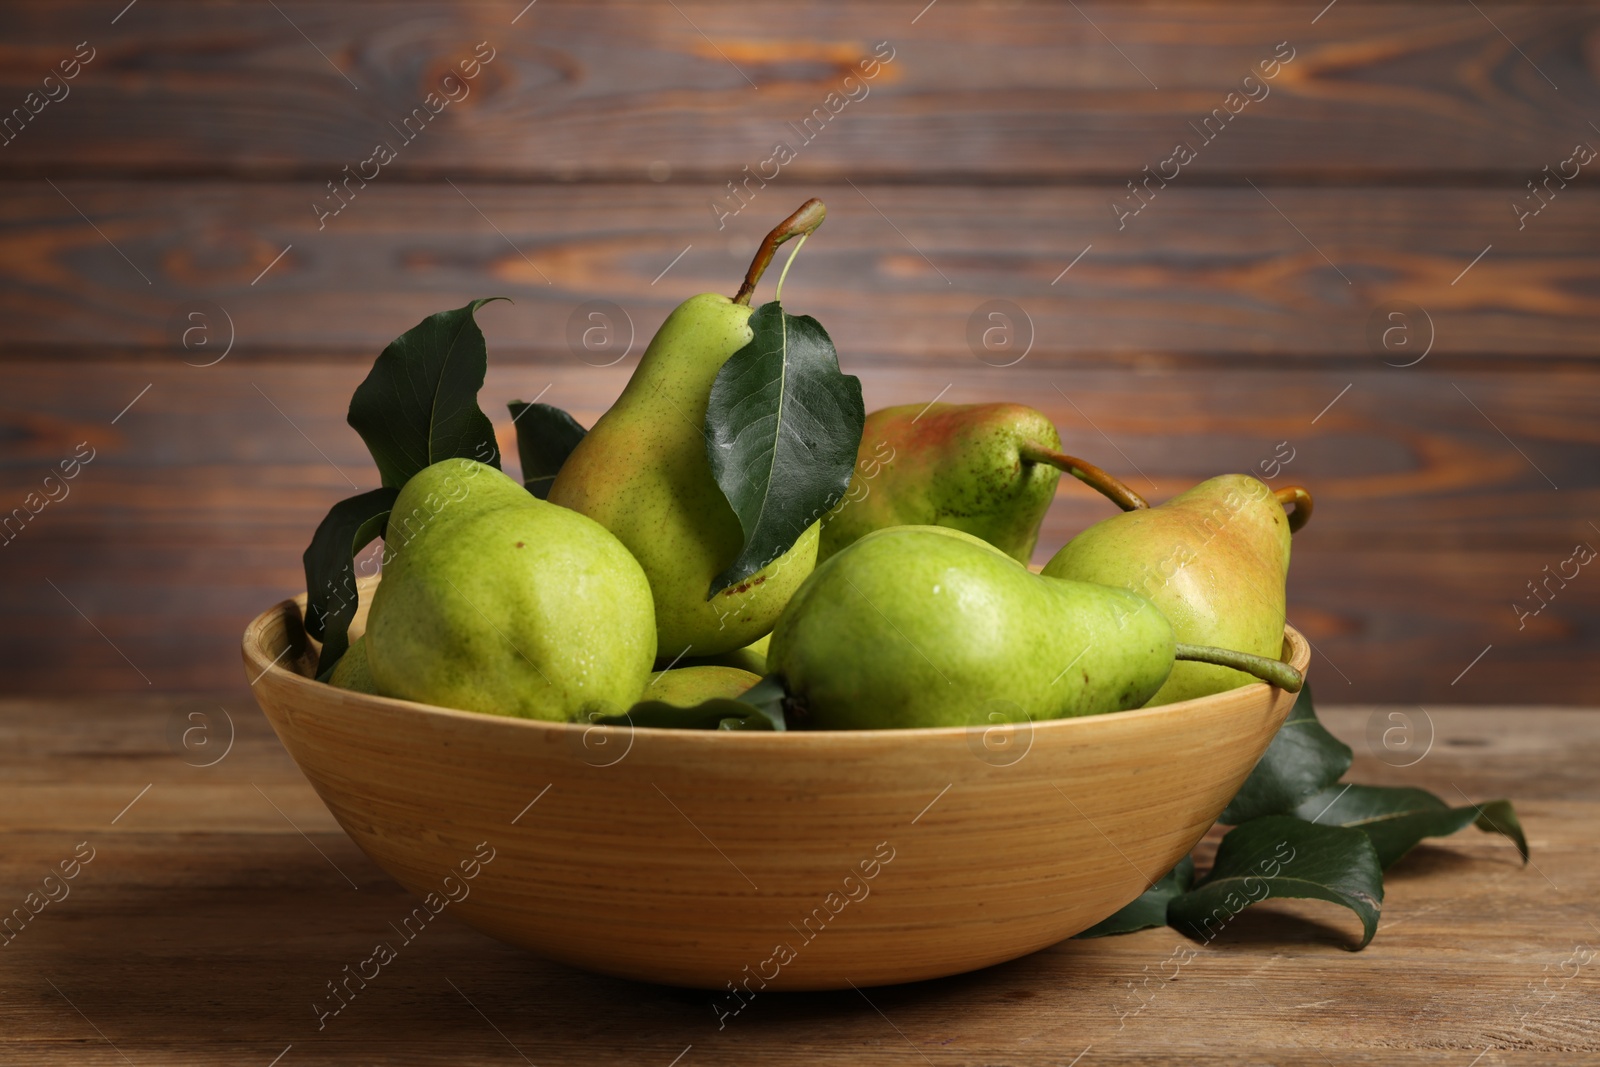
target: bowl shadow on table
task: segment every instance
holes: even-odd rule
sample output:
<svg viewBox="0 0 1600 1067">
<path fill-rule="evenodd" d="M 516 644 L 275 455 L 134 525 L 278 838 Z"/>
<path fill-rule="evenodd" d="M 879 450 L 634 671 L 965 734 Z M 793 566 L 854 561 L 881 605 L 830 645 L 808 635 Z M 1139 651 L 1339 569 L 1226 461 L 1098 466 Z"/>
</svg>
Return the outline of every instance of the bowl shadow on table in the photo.
<svg viewBox="0 0 1600 1067">
<path fill-rule="evenodd" d="M 1128 983 L 1184 945 L 1204 954 L 1186 979 L 1225 979 L 1205 961 L 1259 963 L 1263 951 L 1314 949 L 1342 955 L 1356 935 L 1332 905 L 1277 901 L 1243 913 L 1208 947 L 1165 928 L 1120 937 L 1064 941 L 1032 955 L 962 975 L 856 991 L 760 992 L 737 1014 L 719 1022 L 717 994 L 595 975 L 501 944 L 443 913 L 410 944 L 400 944 L 388 924 L 418 903 L 339 834 L 313 834 L 326 860 L 297 835 L 230 835 L 196 850 L 170 879 L 104 888 L 105 911 L 80 913 L 81 919 L 30 932 L 28 972 L 72 984 L 63 988 L 118 1045 L 131 1050 L 182 1041 L 231 1041 L 302 1050 L 425 1046 L 466 1051 L 508 1040 L 531 1056 L 592 1053 L 675 1055 L 690 1043 L 703 1048 L 765 1040 L 901 1044 L 899 1028 L 920 1048 L 951 1042 L 966 1047 L 1010 1026 L 1038 1026 L 1038 997 L 1073 1010 L 1053 1015 L 1051 1026 L 1086 1042 L 1115 1028 Z M 399 955 L 320 1028 L 313 1004 L 334 1005 L 325 983 L 340 978 L 384 938 L 395 943 Z M 1442 847 L 1420 850 L 1396 866 L 1426 874 L 1465 869 L 1477 861 Z M 50 1018 L 63 1009 L 51 988 L 35 980 L 37 1007 Z M 330 865 L 330 860 L 360 885 L 352 891 Z M 105 951 L 108 926 L 117 934 L 114 954 Z"/>
<path fill-rule="evenodd" d="M 1471 877 L 1484 875 L 1486 866 L 1508 866 L 1519 870 L 1523 866 L 1514 846 L 1507 842 L 1507 847 L 1503 852 L 1499 850 L 1466 852 L 1446 844 L 1420 844 L 1385 871 L 1385 886 L 1413 881 L 1454 876 Z M 1469 827 L 1463 834 L 1478 832 Z"/>
<path fill-rule="evenodd" d="M 713 993 L 602 976 L 556 963 L 489 938 L 443 913 L 410 944 L 402 944 L 387 924 L 413 909 L 417 900 L 358 852 L 341 834 L 312 834 L 323 859 L 297 835 L 237 835 L 195 850 L 169 880 L 101 886 L 103 895 L 84 894 L 75 920 L 30 931 L 26 971 L 39 1017 L 56 1018 L 66 1007 L 42 977 L 51 978 L 120 1047 L 131 1053 L 194 1043 L 240 1043 L 278 1050 L 293 1042 L 299 1055 L 334 1049 L 425 1046 L 466 1050 L 501 1042 L 494 1028 L 538 1062 L 537 1050 L 667 1054 L 664 1064 L 685 1046 L 809 1032 L 820 1042 L 899 1040 L 885 1020 L 910 1016 L 924 1039 L 932 1016 L 953 1019 L 973 1005 L 1002 1012 L 1034 992 L 1073 996 L 1104 987 L 1103 975 L 1064 967 L 1052 951 L 953 978 L 869 989 L 866 998 L 853 991 L 762 993 L 720 1028 Z M 394 944 L 399 954 L 320 1027 L 315 1005 L 336 1006 L 326 986 L 370 954 L 378 939 Z M 357 881 L 352 891 L 327 860 Z M 940 1023 L 942 1038 L 962 1029 L 954 1023 Z"/>
<path fill-rule="evenodd" d="M 1064 1039 L 1090 1041 L 1119 1030 L 1119 1015 L 1138 1002 L 1128 990 L 1181 947 L 1199 953 L 1198 970 L 1184 973 L 1187 980 L 1233 982 L 1243 968 L 1257 970 L 1264 959 L 1288 952 L 1320 951 L 1341 956 L 1360 942 L 1357 923 L 1340 924 L 1341 909 L 1318 902 L 1282 902 L 1239 915 L 1209 946 L 1170 928 L 1155 928 L 1112 938 L 1068 939 L 1028 956 L 958 975 L 862 990 L 762 993 L 728 1023 L 728 1029 L 789 1031 L 798 1023 L 835 1025 L 858 1018 L 888 1034 L 893 1042 L 900 1024 L 915 1025 L 919 1037 L 928 1038 L 931 1026 L 944 1028 L 966 1042 L 980 1034 L 1007 1030 L 1006 1013 L 1011 1013 L 1023 1033 L 1039 1027 L 1039 1008 L 1026 1003 L 1041 997 L 1056 1009 L 1069 1004 L 1069 1011 L 1053 1010 L 1050 1024 Z M 700 1008 L 716 994 L 673 989 L 667 996 L 688 1008 Z M 986 1013 L 982 1027 L 932 1021 L 969 1017 L 975 1012 Z M 1230 958 L 1242 962 L 1226 971 L 1206 969 Z"/>
<path fill-rule="evenodd" d="M 871 1003 L 881 1008 L 888 1004 L 950 993 L 963 1005 L 983 1000 L 1030 998 L 1037 989 L 1060 995 L 1093 994 L 1103 990 L 1106 969 L 1137 979 L 1145 962 L 1163 958 L 1176 945 L 1223 957 L 1231 953 L 1256 959 L 1286 951 L 1303 953 L 1311 947 L 1349 951 L 1360 946 L 1360 924 L 1350 912 L 1329 902 L 1300 899 L 1268 900 L 1237 915 L 1209 942 L 1187 936 L 1171 926 L 1104 938 L 1068 939 L 1031 955 L 961 975 L 869 989 Z M 1521 865 L 1513 848 L 1503 853 L 1464 852 L 1450 845 L 1421 843 L 1384 872 L 1386 885 L 1458 876 L 1484 876 L 1486 864 L 1520 871 Z M 768 996 L 795 1006 L 810 1005 L 847 1007 L 867 1000 L 854 992 L 785 993 Z"/>
<path fill-rule="evenodd" d="M 171 880 L 82 888 L 58 916 L 47 915 L 12 948 L 18 986 L 37 986 L 33 993 L 43 1017 L 53 1017 L 66 1007 L 44 978 L 50 979 L 128 1052 L 157 1043 L 229 1040 L 313 1047 L 322 1040 L 389 1042 L 496 1039 L 474 1006 L 512 1034 L 549 1031 L 552 1024 L 580 1035 L 600 1030 L 594 1005 L 622 1003 L 663 1025 L 687 1016 L 678 990 L 594 975 L 548 961 L 486 937 L 443 912 L 406 944 L 390 925 L 411 913 L 418 901 L 358 852 L 342 834 L 312 834 L 317 848 L 360 886 L 355 891 L 299 835 L 241 835 L 194 850 Z M 327 984 L 346 979 L 382 940 L 397 951 L 369 982 L 358 983 L 348 1005 L 319 1021 L 318 1009 L 340 1009 Z M 560 1027 L 561 1020 L 588 1020 L 584 1025 Z M 715 1030 L 710 1010 L 698 1007 Z"/>
<path fill-rule="evenodd" d="M 1360 948 L 1361 926 L 1351 912 L 1330 902 L 1288 898 L 1265 901 L 1237 915 L 1209 941 L 1189 936 L 1170 926 L 1101 938 L 1070 938 L 1027 956 L 959 975 L 857 991 L 764 993 L 774 1018 L 845 1016 L 858 1006 L 892 1015 L 896 1005 L 915 1010 L 943 1005 L 965 1010 L 984 1005 L 994 1007 L 1044 994 L 1074 1003 L 1078 1019 L 1092 1021 L 1104 1008 L 1113 1022 L 1124 983 L 1137 981 L 1178 948 L 1187 948 L 1216 963 L 1231 960 L 1252 971 L 1265 959 L 1311 952 L 1338 960 Z M 1519 868 L 1514 851 L 1507 857 L 1464 853 L 1445 845 L 1422 844 L 1386 871 L 1386 881 L 1398 883 L 1454 875 L 1482 875 L 1484 861 Z M 673 990 L 686 1003 L 713 995 Z M 1237 967 L 1224 980 L 1236 979 Z M 1114 988 L 1108 1001 L 1107 982 Z"/>
</svg>

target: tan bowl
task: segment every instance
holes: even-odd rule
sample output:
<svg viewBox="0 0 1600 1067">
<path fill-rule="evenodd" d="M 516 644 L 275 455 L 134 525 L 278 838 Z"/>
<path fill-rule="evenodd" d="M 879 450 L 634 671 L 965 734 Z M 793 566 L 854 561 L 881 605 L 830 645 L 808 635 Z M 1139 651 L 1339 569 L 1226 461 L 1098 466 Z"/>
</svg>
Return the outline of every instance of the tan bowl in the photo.
<svg viewBox="0 0 1600 1067">
<path fill-rule="evenodd" d="M 1012 727 L 796 733 L 701 732 L 549 723 L 477 714 L 349 692 L 313 681 L 314 646 L 301 627 L 301 599 L 279 604 L 249 624 L 242 652 L 258 701 L 287 750 L 357 846 L 409 890 L 495 938 L 579 967 L 628 978 L 701 988 L 829 989 L 894 983 L 955 974 L 1023 956 L 1082 931 L 1136 897 L 1196 844 L 1240 786 L 1293 706 L 1293 695 L 1262 683 L 1165 707 Z M 1304 672 L 1310 649 L 1293 628 L 1286 630 L 1286 658 Z"/>
</svg>

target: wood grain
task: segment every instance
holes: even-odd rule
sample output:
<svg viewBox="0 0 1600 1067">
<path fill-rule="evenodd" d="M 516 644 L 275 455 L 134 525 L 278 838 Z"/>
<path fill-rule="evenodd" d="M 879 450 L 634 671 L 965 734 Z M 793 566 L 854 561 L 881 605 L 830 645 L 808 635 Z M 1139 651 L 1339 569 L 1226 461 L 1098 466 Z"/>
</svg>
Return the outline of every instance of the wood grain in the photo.
<svg viewBox="0 0 1600 1067">
<path fill-rule="evenodd" d="M 1260 683 L 1155 708 L 1021 725 L 987 748 L 988 724 L 913 731 L 719 732 L 639 730 L 478 714 L 349 691 L 314 681 L 314 651 L 302 628 L 303 603 L 285 601 L 254 619 L 243 637 L 244 668 L 257 701 L 285 747 L 362 851 L 408 888 L 498 939 L 601 973 L 712 991 L 761 971 L 755 988 L 788 991 L 877 986 L 963 973 L 1019 957 L 1078 933 L 1122 906 L 1190 851 L 1241 785 L 1295 703 L 1295 695 Z M 1292 629 L 1284 634 L 1285 660 L 1304 672 L 1311 650 Z M 591 926 L 587 900 L 606 900 L 606 923 Z M 752 823 L 744 809 L 756 797 L 768 818 Z M 740 1015 L 743 1000 L 731 997 L 722 1015 Z M 1197 766 L 1189 756 L 1203 744 L 1209 757 Z"/>
<path fill-rule="evenodd" d="M 1318 496 L 1318 515 L 1298 538 L 1290 587 L 1291 616 L 1336 668 L 1320 676 L 1343 690 L 1340 699 L 1505 701 L 1537 670 L 1544 699 L 1582 701 L 1595 645 L 1587 620 L 1600 610 L 1600 582 L 1574 579 L 1520 629 L 1513 601 L 1536 607 L 1526 587 L 1569 557 L 1576 542 L 1600 543 L 1581 516 L 1600 509 L 1594 430 L 1584 415 L 1600 402 L 1594 377 L 1585 373 L 1528 377 L 1464 374 L 1453 380 L 1388 369 L 1346 377 L 1328 372 L 1056 372 L 1024 364 L 1009 368 L 970 366 L 945 378 L 916 367 L 862 370 L 868 407 L 929 401 L 942 390 L 947 401 L 1026 399 L 1055 420 L 1069 450 L 1101 462 L 1157 501 L 1221 470 L 1264 470 L 1286 440 L 1294 456 L 1273 483 L 1308 483 Z M 19 690 L 50 690 L 69 672 L 76 687 L 222 689 L 236 686 L 231 650 L 245 622 L 264 605 L 303 589 L 299 558 L 317 522 L 334 501 L 377 484 L 376 472 L 343 413 L 364 368 L 351 363 L 257 365 L 232 357 L 209 369 L 152 363 L 86 363 L 72 376 L 39 362 L 12 364 L 0 427 L 12 443 L 0 468 L 0 498 L 17 507 L 81 441 L 98 450 L 61 501 L 49 504 L 1 549 L 0 672 Z M 494 367 L 483 394 L 508 456 L 516 453 L 505 401 L 540 394 L 590 424 L 622 387 L 631 368 L 569 363 Z M 1041 560 L 1108 510 L 1094 493 L 1070 481 L 1062 485 L 1039 544 Z M 1491 642 L 1496 647 L 1458 686 L 1449 682 Z M 1241 395 L 1264 410 L 1258 415 L 1238 411 Z M 1484 415 L 1521 443 L 1509 446 Z M 1553 491 L 1529 458 L 1562 486 Z"/>
<path fill-rule="evenodd" d="M 1358 752 L 1351 778 L 1515 800 L 1538 866 L 1521 868 L 1509 843 L 1471 830 L 1420 848 L 1389 873 L 1379 935 L 1362 953 L 1346 952 L 1352 924 L 1336 909 L 1312 903 L 1266 903 L 1244 913 L 1211 945 L 1197 945 L 1166 929 L 1092 941 L 1072 941 L 974 975 L 858 993 L 788 994 L 759 998 L 721 1031 L 705 997 L 580 973 L 496 943 L 443 915 L 321 1032 L 309 1004 L 417 902 L 369 863 L 335 825 L 260 720 L 239 716 L 241 738 L 227 758 L 205 771 L 185 764 L 163 740 L 167 719 L 212 707 L 205 699 L 119 697 L 100 700 L 9 700 L 0 705 L 0 775 L 17 784 L 0 822 L 0 881 L 17 900 L 81 840 L 98 850 L 63 902 L 50 905 L 0 956 L 0 974 L 11 993 L 0 1005 L 0 1060 L 33 1064 L 217 1063 L 267 1063 L 292 1044 L 283 1064 L 541 1063 L 702 1063 L 1016 1064 L 1081 1062 L 1237 1064 L 1466 1064 L 1489 1048 L 1480 1063 L 1570 1062 L 1600 1054 L 1592 963 L 1567 980 L 1574 945 L 1597 943 L 1587 921 L 1600 879 L 1588 828 L 1600 812 L 1591 766 L 1600 749 L 1600 714 L 1515 707 L 1432 710 L 1437 742 L 1425 760 L 1403 771 L 1372 758 L 1363 742 L 1366 721 L 1411 708 L 1325 709 L 1323 719 Z M 1184 945 L 1199 954 L 1172 982 L 1160 965 Z M 309 842 L 249 784 L 253 782 L 296 820 Z M 151 790 L 113 825 L 109 821 L 149 783 Z"/>
<path fill-rule="evenodd" d="M 1562 982 L 1575 943 L 1592 945 L 1600 715 L 1524 707 L 1530 700 L 1592 705 L 1600 584 L 1585 575 L 1519 631 L 1511 601 L 1595 531 L 1596 205 L 1586 172 L 1520 231 L 1510 203 L 1600 117 L 1594 7 L 1559 3 L 988 3 L 620 3 L 239 4 L 20 0 L 6 6 L 0 40 L 1 115 L 86 37 L 98 56 L 0 155 L 0 508 L 14 507 L 81 440 L 99 457 L 0 554 L 0 691 L 107 695 L 0 700 L 0 885 L 11 908 L 82 840 L 98 859 L 0 957 L 0 1062 L 24 1064 L 612 1063 L 1039 1064 L 1528 1064 L 1600 1058 L 1593 964 Z M 1160 967 L 1182 941 L 1171 930 L 1062 945 L 977 974 L 870 993 L 773 995 L 720 1030 L 706 999 L 572 971 L 490 941 L 446 915 L 324 1031 L 309 1005 L 416 903 L 353 846 L 255 713 L 233 656 L 246 619 L 301 586 L 298 553 L 328 503 L 376 481 L 342 408 L 376 349 L 425 313 L 495 291 L 518 299 L 484 313 L 496 366 L 485 397 L 547 395 L 591 423 L 627 375 L 578 363 L 564 334 L 582 301 L 615 300 L 646 336 L 685 293 L 730 290 L 764 227 L 815 192 L 835 217 L 791 273 L 785 295 L 826 322 L 873 404 L 1017 398 L 1047 410 L 1073 448 L 1127 474 L 1151 497 L 1297 449 L 1282 477 L 1316 487 L 1320 511 L 1295 548 L 1290 617 L 1314 641 L 1319 698 L 1395 702 L 1323 714 L 1356 751 L 1355 779 L 1517 801 L 1538 866 L 1521 869 L 1506 841 L 1472 831 L 1420 848 L 1391 872 L 1378 939 L 1352 956 L 1348 917 L 1320 904 L 1270 904 L 1248 912 L 1171 983 Z M 476 84 L 319 232 L 310 205 L 480 39 L 499 50 Z M 1297 50 L 1284 75 L 1120 232 L 1109 203 L 1283 39 Z M 720 231 L 710 202 L 762 161 L 880 39 L 897 49 L 886 71 Z M 1030 314 L 1038 343 L 1021 365 L 984 367 L 965 340 L 973 310 L 1000 297 Z M 1416 368 L 1387 368 L 1366 335 L 1373 307 L 1399 299 L 1433 315 L 1437 345 Z M 1422 762 L 1402 768 L 1367 737 L 1397 714 L 1435 735 Z M 1047 520 L 1046 550 L 1101 514 L 1069 485 Z M 179 344 L 194 309 L 211 314 L 206 348 Z M 223 308 L 238 328 L 234 352 L 216 358 Z"/>
<path fill-rule="evenodd" d="M 819 317 L 847 359 L 972 361 L 989 300 L 1012 301 L 1012 346 L 983 353 L 996 366 L 1026 350 L 1029 362 L 1076 366 L 1084 360 L 1139 364 L 1173 358 L 1278 366 L 1300 360 L 1400 367 L 1428 351 L 1419 368 L 1433 369 L 1458 357 L 1516 366 L 1536 357 L 1588 362 L 1600 327 L 1600 192 L 1573 185 L 1519 232 L 1507 189 L 1169 187 L 1119 232 L 1104 189 L 776 185 L 720 231 L 699 194 L 685 187 L 582 185 L 559 187 L 370 184 L 320 230 L 311 206 L 320 184 L 58 181 L 0 182 L 0 311 L 7 319 L 0 357 L 156 352 L 200 365 L 216 358 L 228 338 L 251 359 L 338 354 L 365 361 L 423 315 L 486 295 L 510 295 L 516 306 L 484 310 L 501 358 L 572 359 L 571 324 L 589 301 L 611 301 L 624 312 L 639 351 L 670 308 L 695 291 L 733 292 L 760 236 L 810 194 L 824 198 L 831 217 L 786 280 L 786 305 Z M 1421 306 L 1388 350 L 1374 342 L 1373 316 L 1396 300 Z"/>
<path fill-rule="evenodd" d="M 1322 506 L 1296 551 L 1291 603 L 1347 699 L 1588 701 L 1600 585 L 1575 579 L 1520 629 L 1514 604 L 1600 522 L 1594 423 L 1600 206 L 1586 169 L 1520 228 L 1512 200 L 1581 141 L 1597 143 L 1596 11 L 1573 3 L 1229 4 L 899 4 L 517 3 L 210 4 L 196 0 L 143 0 L 120 14 L 86 2 L 23 1 L 7 7 L 0 86 L 14 107 L 86 38 L 95 59 L 0 152 L 0 516 L 38 490 L 45 470 L 89 440 L 100 457 L 16 539 L 0 544 L 0 688 L 232 688 L 231 641 L 255 610 L 300 588 L 298 553 L 327 504 L 373 476 L 341 413 L 350 390 L 381 346 L 426 313 L 495 292 L 517 300 L 483 312 L 495 363 L 492 406 L 542 390 L 592 423 L 665 313 L 690 291 L 730 291 L 762 231 L 807 195 L 823 195 L 833 217 L 788 277 L 786 302 L 823 320 L 874 404 L 1021 398 L 1047 411 L 1074 447 L 1161 498 L 1209 474 L 1295 456 L 1274 480 L 1311 483 Z M 1296 55 L 1270 87 L 1120 230 L 1110 205 L 1282 40 Z M 472 87 L 320 228 L 311 204 L 482 40 L 497 50 Z M 880 76 L 721 228 L 710 202 L 770 152 L 880 40 L 896 49 Z M 619 305 L 636 343 L 616 367 L 589 367 L 575 354 L 568 327 L 594 299 Z M 1023 362 L 973 348 L 990 300 L 1009 300 L 1033 344 Z M 1046 523 L 1045 552 L 1100 516 L 1096 502 L 1066 487 Z M 1379 346 L 1383 310 L 1410 302 L 1405 349 Z"/>
<path fill-rule="evenodd" d="M 1283 41 L 1295 57 L 1197 162 L 1195 175 L 1310 176 L 1321 182 L 1401 175 L 1499 175 L 1513 188 L 1586 138 L 1600 99 L 1592 53 L 1598 22 L 1592 6 L 1344 2 L 1323 18 L 1286 4 L 1025 4 L 999 6 L 946 0 L 919 17 L 915 4 L 584 3 L 545 0 L 519 17 L 517 3 L 387 3 L 230 5 L 226 20 L 201 1 L 146 0 L 112 26 L 98 4 L 33 1 L 10 5 L 0 84 L 17 101 L 85 36 L 100 51 L 62 102 L 48 106 L 6 152 L 8 165 L 40 174 L 305 175 L 318 187 L 369 153 L 480 40 L 496 51 L 464 100 L 447 108 L 392 164 L 400 174 L 548 181 L 672 179 L 694 185 L 705 199 L 768 159 L 780 139 L 798 148 L 785 180 L 871 179 L 1012 181 L 1093 179 L 1121 185 L 1166 155 Z M 806 144 L 792 131 L 833 92 L 857 94 Z M 885 40 L 895 57 L 863 90 L 843 82 Z"/>
</svg>

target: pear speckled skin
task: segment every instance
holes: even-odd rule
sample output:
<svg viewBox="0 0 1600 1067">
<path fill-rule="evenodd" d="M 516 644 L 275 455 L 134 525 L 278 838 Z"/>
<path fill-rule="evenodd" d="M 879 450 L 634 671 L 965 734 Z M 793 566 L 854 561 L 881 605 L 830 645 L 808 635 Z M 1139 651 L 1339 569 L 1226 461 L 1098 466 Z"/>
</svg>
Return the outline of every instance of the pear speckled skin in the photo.
<svg viewBox="0 0 1600 1067">
<path fill-rule="evenodd" d="M 653 678 L 640 697 L 644 701 L 661 701 L 681 707 L 692 707 L 708 700 L 737 698 L 760 681 L 760 677 L 752 672 L 734 667 L 713 665 L 697 665 L 670 669 L 662 672 Z"/>
<path fill-rule="evenodd" d="M 407 546 L 425 535 L 437 535 L 459 521 L 497 507 L 523 505 L 534 497 L 519 483 L 494 467 L 464 457 L 441 460 L 423 469 L 405 483 L 391 511 L 384 533 L 385 550 L 384 565 L 386 576 L 399 573 Z"/>
<path fill-rule="evenodd" d="M 1055 451 L 1061 447 L 1058 433 L 1047 417 L 1032 408 L 1012 403 L 958 404 L 939 403 L 889 407 L 867 415 L 857 462 L 845 499 L 823 521 L 818 562 L 872 531 L 896 525 L 938 525 L 980 536 L 1022 563 L 1030 560 L 1045 513 L 1054 497 L 1061 471 L 1047 463 L 1023 462 L 1018 447 L 1029 442 Z"/>
<path fill-rule="evenodd" d="M 1208 479 L 1157 507 L 1127 512 L 1104 520 L 1073 538 L 1043 569 L 1044 575 L 1116 585 L 1148 597 L 1171 621 L 1178 641 L 1225 648 L 1275 659 L 1281 655 L 1286 613 L 1286 582 L 1290 552 L 1290 530 L 1285 512 L 1269 487 L 1253 477 L 1234 474 Z M 1149 703 L 1154 706 L 1221 692 L 1257 681 L 1253 676 L 1226 667 L 1181 661 Z"/>
<path fill-rule="evenodd" d="M 442 511 L 399 551 L 374 594 L 364 641 L 374 684 L 380 694 L 484 713 L 559 721 L 579 721 L 593 713 L 614 714 L 630 708 L 646 685 L 653 661 L 655 640 L 650 590 L 641 568 L 619 541 L 597 523 L 575 512 L 538 500 L 500 472 L 490 469 L 477 473 L 480 510 Z M 495 478 L 516 488 L 520 497 L 492 483 Z"/>
<path fill-rule="evenodd" d="M 796 594 L 772 634 L 768 671 L 781 675 L 794 701 L 794 716 L 805 729 L 862 729 L 970 726 L 1097 714 L 1139 706 L 1162 685 L 1174 661 L 1172 626 L 1149 602 L 1122 589 L 1040 577 L 987 543 L 944 527 L 902 526 L 871 533 L 822 563 Z"/>
<path fill-rule="evenodd" d="M 808 527 L 789 551 L 751 577 L 707 599 L 712 579 L 735 561 L 745 542 L 741 525 L 710 470 L 703 430 L 711 387 L 723 363 L 750 340 L 749 308 L 716 294 L 700 294 L 675 309 L 656 334 L 623 392 L 568 457 L 551 486 L 549 501 L 591 517 L 612 532 L 633 554 L 647 574 L 654 599 L 659 655 L 668 659 L 681 655 L 709 656 L 741 648 L 769 632 L 787 600 L 814 567 L 818 525 Z"/>
</svg>

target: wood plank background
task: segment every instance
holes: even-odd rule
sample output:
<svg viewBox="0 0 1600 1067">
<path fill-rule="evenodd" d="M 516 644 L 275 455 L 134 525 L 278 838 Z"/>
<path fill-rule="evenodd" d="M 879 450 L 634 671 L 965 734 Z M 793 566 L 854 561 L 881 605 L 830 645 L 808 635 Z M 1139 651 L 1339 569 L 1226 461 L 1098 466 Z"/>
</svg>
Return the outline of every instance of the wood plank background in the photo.
<svg viewBox="0 0 1600 1067">
<path fill-rule="evenodd" d="M 21 3 L 8 4 L 0 48 L 0 120 L 76 50 L 94 57 L 0 148 L 0 516 L 86 440 L 96 458 L 0 552 L 0 688 L 17 691 L 241 688 L 234 643 L 248 616 L 300 587 L 299 552 L 327 506 L 377 477 L 342 412 L 382 344 L 427 314 L 490 293 L 513 297 L 482 312 L 493 365 L 484 400 L 511 447 L 504 401 L 540 393 L 590 423 L 618 392 L 651 331 L 685 295 L 733 290 L 759 235 L 809 194 L 825 198 L 831 218 L 789 275 L 785 304 L 823 320 L 872 405 L 1019 398 L 1050 414 L 1068 444 L 1160 499 L 1206 476 L 1294 454 L 1271 480 L 1311 485 L 1319 513 L 1296 543 L 1290 614 L 1319 650 L 1313 669 L 1325 701 L 1592 703 L 1600 630 L 1600 581 L 1585 570 L 1521 627 L 1513 604 L 1584 541 L 1600 547 L 1600 188 L 1590 170 L 1529 192 L 1582 143 L 1600 147 L 1600 12 L 1590 5 L 1407 3 L 883 3 L 286 3 Z M 614 302 L 636 342 L 612 367 L 568 344 L 568 321 L 592 300 Z M 392 129 L 483 41 L 494 57 L 412 143 Z M 1207 145 L 1191 130 L 1261 61 L 1293 53 L 1268 88 Z M 1011 300 L 1026 358 L 975 351 L 967 337 L 980 304 Z M 875 49 L 894 58 L 806 144 L 793 131 Z M 1199 155 L 1120 227 L 1111 205 L 1185 139 Z M 315 204 L 383 139 L 398 155 L 319 228 Z M 1040 555 L 1107 512 L 1077 485 L 1062 486 Z M 727 190 L 784 140 L 797 155 L 736 214 Z M 1406 348 L 1383 348 L 1373 323 L 1399 301 L 1411 306 Z"/>
</svg>

